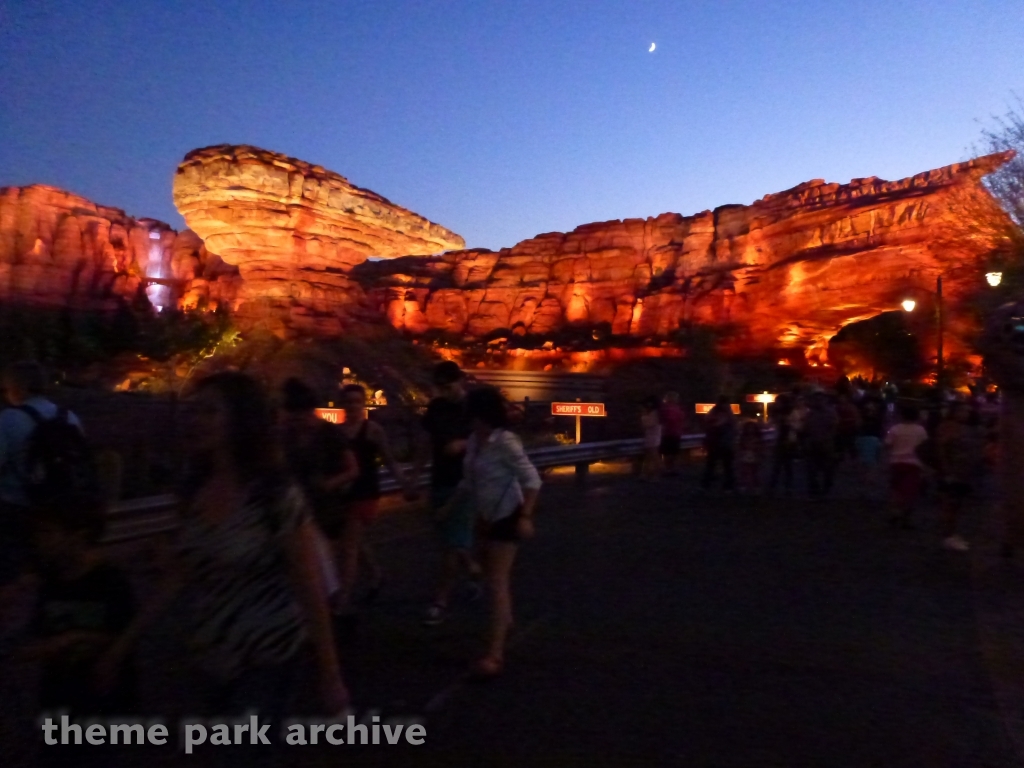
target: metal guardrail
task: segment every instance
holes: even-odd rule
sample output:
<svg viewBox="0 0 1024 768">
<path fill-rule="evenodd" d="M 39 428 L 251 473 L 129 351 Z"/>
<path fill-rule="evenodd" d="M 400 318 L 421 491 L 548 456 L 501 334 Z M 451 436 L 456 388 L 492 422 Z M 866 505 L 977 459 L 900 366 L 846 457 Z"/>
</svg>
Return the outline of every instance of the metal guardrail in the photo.
<svg viewBox="0 0 1024 768">
<path fill-rule="evenodd" d="M 178 525 L 177 507 L 179 499 L 168 494 L 123 501 L 114 506 L 110 513 L 104 543 L 116 543 L 172 532 Z M 537 448 L 527 451 L 530 460 L 539 469 L 584 465 L 606 460 L 639 457 L 643 452 L 643 441 L 639 438 Z M 381 486 L 382 494 L 393 494 L 401 491 L 401 486 L 390 473 L 381 469 Z M 681 448 L 692 449 L 701 447 L 704 439 L 703 434 L 682 435 Z M 429 476 L 425 474 L 417 480 L 417 488 L 427 487 Z M 774 434 L 769 430 L 764 433 L 767 442 Z"/>
</svg>

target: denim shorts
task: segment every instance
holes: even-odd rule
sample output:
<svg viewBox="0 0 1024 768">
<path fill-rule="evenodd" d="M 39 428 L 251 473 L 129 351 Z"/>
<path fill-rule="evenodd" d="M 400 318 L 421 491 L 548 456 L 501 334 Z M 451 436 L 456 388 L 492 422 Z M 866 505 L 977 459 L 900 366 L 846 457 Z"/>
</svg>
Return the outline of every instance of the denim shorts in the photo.
<svg viewBox="0 0 1024 768">
<path fill-rule="evenodd" d="M 439 486 L 431 488 L 430 495 L 430 504 L 432 511 L 437 512 L 455 497 L 455 501 L 448 513 L 444 518 L 436 522 L 438 532 L 445 546 L 449 548 L 463 550 L 470 550 L 473 545 L 473 510 L 468 498 L 464 496 L 460 498 L 456 497 L 456 486 Z"/>
</svg>

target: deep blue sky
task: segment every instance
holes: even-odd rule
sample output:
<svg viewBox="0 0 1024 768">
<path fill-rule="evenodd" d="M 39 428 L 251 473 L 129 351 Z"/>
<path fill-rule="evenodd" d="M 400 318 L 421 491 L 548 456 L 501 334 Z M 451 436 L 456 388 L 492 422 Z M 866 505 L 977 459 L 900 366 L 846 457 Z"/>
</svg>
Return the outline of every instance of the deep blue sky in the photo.
<svg viewBox="0 0 1024 768">
<path fill-rule="evenodd" d="M 989 116 L 1005 110 L 1013 91 L 1024 92 L 1024 2 L 1020 0 L 781 0 L 464 1 L 339 0 L 328 2 L 110 0 L 49 3 L 42 0 L 0 0 L 0 186 L 48 182 L 140 216 L 153 216 L 183 226 L 170 198 L 173 169 L 188 149 L 218 143 L 250 143 L 324 165 L 462 234 L 470 246 L 501 247 L 544 231 L 569 229 L 584 222 L 676 211 L 689 214 L 724 203 L 746 203 L 814 177 L 843 182 L 858 176 L 897 178 L 963 159 Z"/>
</svg>

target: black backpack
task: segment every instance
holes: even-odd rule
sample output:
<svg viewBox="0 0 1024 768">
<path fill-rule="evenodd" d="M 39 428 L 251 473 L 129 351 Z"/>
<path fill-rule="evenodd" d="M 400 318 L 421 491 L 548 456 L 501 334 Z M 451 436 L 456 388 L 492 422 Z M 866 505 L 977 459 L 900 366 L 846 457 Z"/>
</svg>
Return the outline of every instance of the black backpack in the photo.
<svg viewBox="0 0 1024 768">
<path fill-rule="evenodd" d="M 35 421 L 35 428 L 28 438 L 24 450 L 22 466 L 22 480 L 24 489 L 31 504 L 45 504 L 63 496 L 83 494 L 97 494 L 99 490 L 98 477 L 93 452 L 81 429 L 70 421 L 66 409 L 60 408 L 54 418 L 46 419 L 33 407 L 25 405 L 19 407 Z"/>
</svg>

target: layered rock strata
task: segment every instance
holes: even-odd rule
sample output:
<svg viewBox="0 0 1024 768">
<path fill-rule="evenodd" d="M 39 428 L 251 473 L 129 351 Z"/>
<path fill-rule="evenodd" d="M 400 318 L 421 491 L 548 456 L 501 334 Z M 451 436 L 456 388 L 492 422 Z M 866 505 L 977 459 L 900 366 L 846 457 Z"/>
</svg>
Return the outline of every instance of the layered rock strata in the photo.
<svg viewBox="0 0 1024 768">
<path fill-rule="evenodd" d="M 688 322 L 731 328 L 736 351 L 800 348 L 822 354 L 829 338 L 846 324 L 898 308 L 908 293 L 924 297 L 952 254 L 940 252 L 949 244 L 944 234 L 963 210 L 952 202 L 987 196 L 979 180 L 1008 160 L 1011 155 L 999 153 L 894 181 L 863 177 L 843 185 L 814 180 L 748 205 L 727 205 L 691 216 L 669 213 L 651 218 L 586 224 L 570 232 L 544 234 L 497 252 L 477 249 L 363 265 L 357 272 L 371 299 L 397 327 L 417 335 L 432 329 L 478 338 L 498 330 L 546 335 L 566 325 L 608 325 L 614 334 L 647 337 L 666 336 Z M 969 259 L 985 251 L 989 245 L 979 240 L 957 256 Z"/>
<path fill-rule="evenodd" d="M 119 209 L 96 204 L 78 195 L 47 185 L 0 188 L 0 301 L 12 304 L 105 311 L 116 307 L 119 302 L 132 300 L 142 287 L 157 308 L 182 304 L 215 308 L 222 303 L 232 305 L 239 283 L 237 271 L 208 254 L 200 238 L 190 232 L 177 233 L 165 223 L 152 219 L 134 219 Z"/>
<path fill-rule="evenodd" d="M 177 168 L 173 190 L 175 203 L 189 227 L 202 238 L 207 249 L 238 268 L 244 281 L 239 300 L 239 312 L 251 322 L 260 322 L 276 332 L 326 334 L 339 332 L 345 309 L 357 303 L 362 295 L 358 285 L 349 278 L 350 269 L 369 258 L 437 253 L 466 245 L 461 237 L 371 191 L 354 186 L 343 177 L 320 166 L 250 146 L 222 145 L 191 151 Z"/>
<path fill-rule="evenodd" d="M 231 306 L 243 326 L 263 326 L 282 335 L 338 334 L 347 318 L 382 312 L 395 327 L 416 335 L 432 330 L 478 339 L 496 331 L 547 336 L 567 326 L 600 327 L 615 335 L 665 339 L 684 324 L 703 324 L 732 330 L 732 350 L 745 353 L 792 347 L 818 355 L 841 326 L 894 309 L 908 296 L 927 307 L 935 276 L 945 272 L 948 299 L 954 303 L 978 270 L 950 274 L 949 263 L 968 263 L 991 246 L 985 237 L 948 238 L 970 213 L 970 201 L 991 202 L 979 180 L 1008 160 L 1010 154 L 991 155 L 891 182 L 869 177 L 841 185 L 815 180 L 744 206 L 731 205 L 689 216 L 669 212 L 653 218 L 585 224 L 568 233 L 546 233 L 497 252 L 479 249 L 439 252 L 465 245 L 459 236 L 323 168 L 248 146 L 218 146 L 191 152 L 180 165 L 174 182 L 174 201 L 194 231 L 175 232 L 162 222 L 134 217 L 43 184 L 0 189 L 0 302 L 107 310 L 145 290 L 155 307 Z"/>
</svg>

